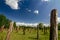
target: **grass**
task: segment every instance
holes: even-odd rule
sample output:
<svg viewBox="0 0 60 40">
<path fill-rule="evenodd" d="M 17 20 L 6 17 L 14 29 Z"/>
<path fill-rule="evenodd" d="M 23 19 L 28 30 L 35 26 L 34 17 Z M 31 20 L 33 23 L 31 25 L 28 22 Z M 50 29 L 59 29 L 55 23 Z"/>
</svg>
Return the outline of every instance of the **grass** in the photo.
<svg viewBox="0 0 60 40">
<path fill-rule="evenodd" d="M 17 32 L 14 30 L 13 30 L 10 36 L 10 40 L 37 40 L 37 31 L 35 30 L 31 30 L 31 32 L 27 30 L 26 29 L 26 34 L 24 36 L 22 30 L 20 30 Z M 40 29 L 39 31 L 39 40 L 49 40 L 49 30 L 44 36 L 44 31 L 43 33 Z M 7 31 L 5 30 L 2 32 L 0 32 L 0 40 L 5 40 L 7 33 Z M 58 35 L 58 40 L 60 40 L 60 29 L 58 33 L 59 37 Z"/>
</svg>

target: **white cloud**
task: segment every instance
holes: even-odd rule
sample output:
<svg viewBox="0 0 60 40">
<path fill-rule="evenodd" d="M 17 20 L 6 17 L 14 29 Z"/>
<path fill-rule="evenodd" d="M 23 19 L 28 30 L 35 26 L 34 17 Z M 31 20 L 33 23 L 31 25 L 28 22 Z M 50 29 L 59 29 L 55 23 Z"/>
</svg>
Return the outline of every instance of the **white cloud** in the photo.
<svg viewBox="0 0 60 40">
<path fill-rule="evenodd" d="M 41 0 L 47 2 L 51 0 Z"/>
<path fill-rule="evenodd" d="M 33 11 L 27 8 L 25 9 L 29 12 L 30 12 Z"/>
<path fill-rule="evenodd" d="M 40 23 L 28 23 L 20 22 L 16 22 L 16 25 L 19 26 L 24 26 L 22 25 L 26 26 L 37 27 L 37 25 Z M 42 24 L 46 27 L 51 26 L 48 24 Z"/>
<path fill-rule="evenodd" d="M 60 17 L 57 17 L 57 22 L 60 23 Z"/>
<path fill-rule="evenodd" d="M 16 25 L 19 26 L 19 25 L 22 26 L 23 25 L 28 26 L 37 27 L 38 23 L 27 23 L 21 22 L 23 23 L 19 22 L 16 22 Z"/>
<path fill-rule="evenodd" d="M 44 26 L 49 27 L 47 26 L 51 26 L 48 24 L 44 24 Z"/>
<path fill-rule="evenodd" d="M 60 17 L 59 16 L 57 20 L 59 24 L 60 21 Z"/>
<path fill-rule="evenodd" d="M 34 13 L 37 14 L 40 12 L 37 10 L 35 10 Z"/>
<path fill-rule="evenodd" d="M 13 9 L 19 9 L 18 4 L 19 1 L 22 1 L 20 0 L 6 0 L 5 3 Z"/>
<path fill-rule="evenodd" d="M 28 12 L 31 12 L 31 10 L 28 10 Z"/>
</svg>

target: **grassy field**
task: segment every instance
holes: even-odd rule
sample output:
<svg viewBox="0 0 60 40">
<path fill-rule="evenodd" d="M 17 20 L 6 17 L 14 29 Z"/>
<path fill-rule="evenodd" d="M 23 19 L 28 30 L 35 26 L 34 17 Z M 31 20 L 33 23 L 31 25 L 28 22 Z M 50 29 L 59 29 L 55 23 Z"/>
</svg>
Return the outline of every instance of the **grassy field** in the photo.
<svg viewBox="0 0 60 40">
<path fill-rule="evenodd" d="M 36 30 L 32 30 L 30 31 L 26 30 L 26 34 L 24 36 L 22 30 L 19 30 L 17 33 L 14 29 L 10 36 L 10 40 L 37 40 L 37 31 Z M 49 40 L 49 30 L 44 36 L 44 31 L 43 33 L 40 29 L 39 31 L 39 40 Z M 0 32 L 0 40 L 5 40 L 6 38 L 7 31 L 5 30 L 2 32 Z M 59 30 L 58 34 L 59 32 L 58 37 L 59 35 L 58 40 L 60 40 L 60 31 Z"/>
</svg>

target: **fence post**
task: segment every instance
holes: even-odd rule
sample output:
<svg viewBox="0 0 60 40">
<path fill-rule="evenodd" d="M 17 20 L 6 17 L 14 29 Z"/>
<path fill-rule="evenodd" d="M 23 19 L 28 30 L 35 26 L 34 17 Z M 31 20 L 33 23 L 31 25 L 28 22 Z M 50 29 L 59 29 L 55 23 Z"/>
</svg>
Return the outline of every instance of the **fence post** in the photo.
<svg viewBox="0 0 60 40">
<path fill-rule="evenodd" d="M 58 40 L 58 30 L 57 19 L 57 11 L 58 10 L 54 9 L 51 11 L 50 22 L 50 40 Z"/>
<path fill-rule="evenodd" d="M 13 25 L 12 21 L 11 23 L 10 21 L 10 25 L 7 33 L 6 40 L 10 40 L 10 35 L 12 31 Z"/>
<path fill-rule="evenodd" d="M 39 40 L 39 25 L 37 25 L 37 40 Z"/>
</svg>

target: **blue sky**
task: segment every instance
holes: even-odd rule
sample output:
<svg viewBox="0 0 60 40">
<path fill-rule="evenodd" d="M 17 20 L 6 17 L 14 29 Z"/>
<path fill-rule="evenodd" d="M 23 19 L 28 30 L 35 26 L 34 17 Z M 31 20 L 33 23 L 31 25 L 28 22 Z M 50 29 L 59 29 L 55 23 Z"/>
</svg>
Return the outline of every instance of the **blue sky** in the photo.
<svg viewBox="0 0 60 40">
<path fill-rule="evenodd" d="M 13 21 L 19 22 L 30 23 L 37 23 L 42 22 L 48 24 L 50 20 L 50 16 L 49 15 L 52 9 L 54 9 L 54 8 L 58 10 L 58 13 L 60 13 L 60 7 L 59 3 L 60 5 L 60 0 L 9 0 L 11 1 L 7 0 L 0 0 L 0 14 L 4 14 L 5 16 Z M 57 16 L 60 17 L 60 14 Z"/>
</svg>

